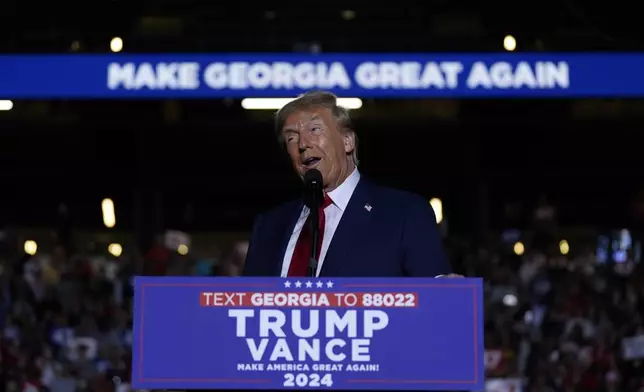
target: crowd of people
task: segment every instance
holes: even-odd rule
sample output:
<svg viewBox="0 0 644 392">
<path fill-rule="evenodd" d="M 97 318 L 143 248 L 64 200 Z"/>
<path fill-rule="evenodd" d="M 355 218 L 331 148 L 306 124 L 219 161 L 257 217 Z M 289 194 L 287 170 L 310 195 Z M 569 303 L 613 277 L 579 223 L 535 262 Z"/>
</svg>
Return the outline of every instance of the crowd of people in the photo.
<svg viewBox="0 0 644 392">
<path fill-rule="evenodd" d="M 556 247 L 541 246 L 524 239 L 525 251 L 519 252 L 504 240 L 475 247 L 458 245 L 450 239 L 446 246 L 457 273 L 485 278 L 486 314 L 485 331 L 487 390 L 497 392 L 644 391 L 644 277 L 633 257 L 628 256 L 617 263 L 597 263 L 597 251 L 591 249 L 562 255 Z M 41 249 L 33 255 L 25 254 L 20 240 L 7 237 L 0 244 L 0 391 L 21 392 L 128 391 L 131 364 L 133 275 L 239 275 L 248 243 L 237 243 L 223 259 L 197 257 L 159 243 L 143 255 L 126 250 L 117 257 L 106 252 L 103 246 L 71 253 L 63 246 Z"/>
<path fill-rule="evenodd" d="M 642 316 L 644 309 L 644 283 L 641 271 L 630 262 L 598 265 L 595 254 L 591 252 L 570 257 L 534 251 L 519 257 L 501 257 L 497 254 L 485 253 L 477 260 L 478 275 L 486 277 L 487 293 L 486 324 L 486 363 L 488 382 L 497 386 L 492 391 L 564 392 L 573 391 L 644 391 L 644 327 Z"/>
<path fill-rule="evenodd" d="M 239 242 L 220 263 L 216 258 L 195 259 L 189 254 L 183 255 L 159 242 L 143 255 L 133 252 L 124 252 L 117 257 L 108 252 L 108 246 L 91 246 L 86 250 L 69 254 L 64 246 L 55 246 L 50 249 L 40 249 L 34 255 L 24 254 L 22 242 L 15 238 L 3 238 L 0 242 L 0 382 L 0 391 L 17 392 L 33 392 L 45 390 L 53 392 L 94 391 L 128 391 L 131 368 L 133 275 L 236 275 L 240 273 L 246 245 Z"/>
</svg>

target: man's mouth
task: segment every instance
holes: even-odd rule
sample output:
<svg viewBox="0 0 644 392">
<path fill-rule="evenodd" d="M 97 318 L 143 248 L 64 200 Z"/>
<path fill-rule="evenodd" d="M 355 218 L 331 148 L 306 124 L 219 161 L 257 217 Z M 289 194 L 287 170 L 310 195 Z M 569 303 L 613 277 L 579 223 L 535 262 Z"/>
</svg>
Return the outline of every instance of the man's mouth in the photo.
<svg viewBox="0 0 644 392">
<path fill-rule="evenodd" d="M 302 163 L 305 167 L 309 169 L 315 167 L 321 160 L 321 158 L 315 157 L 311 157 L 302 161 Z"/>
</svg>

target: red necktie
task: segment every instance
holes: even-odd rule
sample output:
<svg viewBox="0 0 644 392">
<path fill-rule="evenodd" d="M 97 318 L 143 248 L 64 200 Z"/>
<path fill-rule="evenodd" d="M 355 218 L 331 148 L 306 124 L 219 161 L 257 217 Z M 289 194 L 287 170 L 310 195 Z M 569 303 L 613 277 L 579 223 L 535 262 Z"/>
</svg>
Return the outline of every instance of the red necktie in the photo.
<svg viewBox="0 0 644 392">
<path fill-rule="evenodd" d="M 295 247 L 288 273 L 288 277 L 303 277 L 307 276 L 310 254 L 311 256 L 311 234 L 310 225 L 311 216 L 310 213 L 302 229 Z M 322 245 L 325 227 L 325 216 L 324 209 L 333 203 L 329 196 L 325 194 L 323 203 L 319 208 L 319 236 L 317 249 L 316 260 L 319 260 L 320 253 Z"/>
</svg>

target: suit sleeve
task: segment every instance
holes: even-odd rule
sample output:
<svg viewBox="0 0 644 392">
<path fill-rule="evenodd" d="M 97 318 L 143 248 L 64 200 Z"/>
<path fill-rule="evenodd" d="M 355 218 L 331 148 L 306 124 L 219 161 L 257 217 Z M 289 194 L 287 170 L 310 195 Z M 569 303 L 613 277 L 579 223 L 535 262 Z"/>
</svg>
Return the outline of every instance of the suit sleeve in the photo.
<svg viewBox="0 0 644 392">
<path fill-rule="evenodd" d="M 435 277 L 442 274 L 448 274 L 452 272 L 450 264 L 446 256 L 442 243 L 442 239 L 437 226 L 435 214 L 429 203 L 419 196 L 414 196 L 414 200 L 408 204 L 403 230 L 403 267 L 407 276 L 412 277 Z"/>
<path fill-rule="evenodd" d="M 262 215 L 259 215 L 255 220 L 252 231 L 251 236 L 249 243 L 249 247 L 243 267 L 242 276 L 261 276 L 261 263 L 262 261 L 260 256 L 258 247 L 259 241 L 258 237 L 261 230 L 260 230 L 262 219 Z"/>
</svg>

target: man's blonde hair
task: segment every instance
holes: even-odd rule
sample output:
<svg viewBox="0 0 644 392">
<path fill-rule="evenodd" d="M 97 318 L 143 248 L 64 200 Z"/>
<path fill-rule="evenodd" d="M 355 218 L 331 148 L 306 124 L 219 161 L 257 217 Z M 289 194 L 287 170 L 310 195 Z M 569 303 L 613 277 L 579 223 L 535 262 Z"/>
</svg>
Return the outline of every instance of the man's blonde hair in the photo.
<svg viewBox="0 0 644 392">
<path fill-rule="evenodd" d="M 353 125 L 348 109 L 337 105 L 337 96 L 329 92 L 323 91 L 312 91 L 301 95 L 281 108 L 275 115 L 275 132 L 281 145 L 284 145 L 284 136 L 282 132 L 285 123 L 289 116 L 297 112 L 310 110 L 317 108 L 324 108 L 330 111 L 335 120 L 341 132 L 345 133 L 349 132 L 353 134 L 355 141 L 355 146 L 352 155 L 353 161 L 356 166 L 358 165 L 358 138 Z"/>
</svg>

